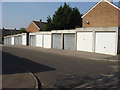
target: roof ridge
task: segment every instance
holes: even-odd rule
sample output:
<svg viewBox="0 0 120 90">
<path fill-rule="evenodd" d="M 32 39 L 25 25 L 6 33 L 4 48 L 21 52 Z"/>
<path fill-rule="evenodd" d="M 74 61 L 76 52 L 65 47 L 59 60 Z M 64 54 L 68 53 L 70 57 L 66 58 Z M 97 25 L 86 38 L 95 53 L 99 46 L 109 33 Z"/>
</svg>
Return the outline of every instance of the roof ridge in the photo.
<svg viewBox="0 0 120 90">
<path fill-rule="evenodd" d="M 34 22 L 39 22 L 41 21 L 39 21 L 31 20 Z M 42 21 L 40 22 L 42 23 L 47 23 Z"/>
<path fill-rule="evenodd" d="M 119 10 L 120 10 L 120 8 L 114 4 L 108 1 L 109 0 L 103 0 L 105 1 L 111 5 Z"/>
<path fill-rule="evenodd" d="M 39 29 L 40 29 L 37 24 L 33 21 L 34 25 Z"/>
</svg>

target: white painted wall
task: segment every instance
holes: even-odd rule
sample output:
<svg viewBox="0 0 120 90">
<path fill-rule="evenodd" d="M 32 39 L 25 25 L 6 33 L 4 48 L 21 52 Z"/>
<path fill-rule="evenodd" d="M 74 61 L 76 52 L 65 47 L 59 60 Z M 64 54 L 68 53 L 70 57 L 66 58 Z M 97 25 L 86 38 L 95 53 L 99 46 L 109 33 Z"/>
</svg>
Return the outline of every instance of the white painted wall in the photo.
<svg viewBox="0 0 120 90">
<path fill-rule="evenodd" d="M 116 32 L 96 32 L 96 36 L 95 45 L 95 52 L 98 53 L 106 54 L 115 55 L 117 54 L 116 47 L 117 49 L 116 44 L 117 46 L 116 41 Z"/>
<path fill-rule="evenodd" d="M 77 32 L 77 50 L 84 51 L 93 52 L 93 48 L 92 50 L 93 44 L 93 40 L 94 40 L 93 36 L 93 32 Z"/>
<path fill-rule="evenodd" d="M 11 44 L 14 45 L 14 36 L 12 36 L 11 39 Z"/>
<path fill-rule="evenodd" d="M 37 36 L 36 34 L 36 46 L 39 47 L 43 47 L 43 35 L 42 34 L 38 34 Z"/>
<path fill-rule="evenodd" d="M 26 45 L 27 44 L 26 40 L 27 42 L 27 37 L 25 32 L 23 35 L 22 33 L 22 45 Z"/>
<path fill-rule="evenodd" d="M 44 33 L 43 37 L 43 41 L 44 39 L 43 43 L 44 41 L 43 46 L 45 48 L 51 48 L 51 34 L 47 34 L 45 35 Z"/>
</svg>

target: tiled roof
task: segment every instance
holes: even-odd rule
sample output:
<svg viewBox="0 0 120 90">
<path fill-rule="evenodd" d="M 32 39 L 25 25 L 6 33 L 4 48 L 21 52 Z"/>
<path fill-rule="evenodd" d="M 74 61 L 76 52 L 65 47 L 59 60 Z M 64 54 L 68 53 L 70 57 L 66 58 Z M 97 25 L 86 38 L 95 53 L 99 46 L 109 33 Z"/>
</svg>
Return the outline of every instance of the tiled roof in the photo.
<svg viewBox="0 0 120 90">
<path fill-rule="evenodd" d="M 33 22 L 41 29 L 42 29 L 46 23 L 46 22 L 34 21 Z"/>
<path fill-rule="evenodd" d="M 8 35 L 16 34 L 18 31 L 19 30 L 13 29 L 0 29 L 0 34 L 7 36 Z"/>
</svg>

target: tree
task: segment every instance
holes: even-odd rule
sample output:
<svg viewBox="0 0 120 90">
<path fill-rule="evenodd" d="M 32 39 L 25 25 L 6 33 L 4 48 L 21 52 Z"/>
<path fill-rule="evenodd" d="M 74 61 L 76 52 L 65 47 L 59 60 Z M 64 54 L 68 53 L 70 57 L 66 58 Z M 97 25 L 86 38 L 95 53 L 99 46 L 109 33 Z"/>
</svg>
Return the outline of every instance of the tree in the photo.
<svg viewBox="0 0 120 90">
<path fill-rule="evenodd" d="M 53 22 L 52 22 L 54 27 L 52 28 L 55 29 L 67 29 L 69 24 L 70 16 L 70 15 L 72 12 L 72 8 L 68 7 L 70 6 L 68 5 L 65 3 L 64 2 L 64 6 L 60 6 L 53 16 Z"/>
<path fill-rule="evenodd" d="M 70 21 L 69 22 L 70 28 L 81 27 L 82 25 L 82 21 L 81 16 L 82 18 L 82 13 L 81 15 L 79 11 L 76 7 L 72 9 L 72 12 L 70 16 Z"/>
<path fill-rule="evenodd" d="M 47 17 L 47 22 L 45 26 L 43 28 L 44 30 L 48 30 L 48 31 L 53 29 L 52 25 L 52 21 L 50 16 Z"/>
<path fill-rule="evenodd" d="M 20 34 L 21 33 L 26 33 L 26 28 L 22 28 L 24 27 L 20 28 L 21 29 L 17 32 Z"/>
<path fill-rule="evenodd" d="M 50 15 L 47 19 L 46 31 L 47 30 L 56 30 L 60 29 L 58 30 L 68 29 L 72 29 L 78 26 L 81 27 L 82 23 L 82 21 L 81 16 L 82 16 L 79 11 L 75 6 L 75 8 L 71 8 L 70 6 L 65 3 L 64 4 L 64 5 L 59 7 L 57 11 L 55 13 L 51 19 Z"/>
</svg>

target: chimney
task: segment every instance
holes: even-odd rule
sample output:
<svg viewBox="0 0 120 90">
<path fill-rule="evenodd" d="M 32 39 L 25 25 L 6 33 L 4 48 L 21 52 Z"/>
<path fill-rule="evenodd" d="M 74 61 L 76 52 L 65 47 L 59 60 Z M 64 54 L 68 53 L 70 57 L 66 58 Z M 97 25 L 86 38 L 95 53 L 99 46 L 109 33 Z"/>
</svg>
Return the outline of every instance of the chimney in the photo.
<svg viewBox="0 0 120 90">
<path fill-rule="evenodd" d="M 113 3 L 113 0 L 107 0 L 111 3 Z"/>
<path fill-rule="evenodd" d="M 40 19 L 40 22 L 42 22 L 42 19 Z"/>
</svg>

